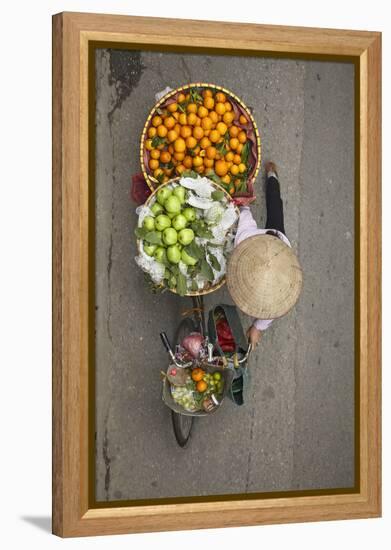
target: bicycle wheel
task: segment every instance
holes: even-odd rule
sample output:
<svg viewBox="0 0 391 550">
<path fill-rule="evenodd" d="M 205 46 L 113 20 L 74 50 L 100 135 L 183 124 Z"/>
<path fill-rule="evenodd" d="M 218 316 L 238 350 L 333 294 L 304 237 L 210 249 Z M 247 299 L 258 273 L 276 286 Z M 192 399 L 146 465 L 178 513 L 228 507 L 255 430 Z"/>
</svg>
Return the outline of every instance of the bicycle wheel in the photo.
<svg viewBox="0 0 391 550">
<path fill-rule="evenodd" d="M 176 440 L 179 446 L 183 448 L 186 446 L 190 438 L 194 422 L 194 417 L 177 413 L 172 410 L 172 420 L 173 428 Z M 197 330 L 197 327 L 192 318 L 185 318 L 178 326 L 175 337 L 175 343 L 178 344 L 182 341 L 185 336 Z"/>
</svg>

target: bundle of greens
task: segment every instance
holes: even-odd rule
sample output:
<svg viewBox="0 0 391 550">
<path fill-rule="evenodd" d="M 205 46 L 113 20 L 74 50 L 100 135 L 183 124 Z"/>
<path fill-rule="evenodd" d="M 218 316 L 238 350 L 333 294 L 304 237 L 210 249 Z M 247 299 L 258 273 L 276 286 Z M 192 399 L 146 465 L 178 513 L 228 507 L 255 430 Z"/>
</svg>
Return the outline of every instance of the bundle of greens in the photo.
<svg viewBox="0 0 391 550">
<path fill-rule="evenodd" d="M 185 174 L 180 180 L 163 185 L 143 206 L 138 208 L 138 226 L 135 231 L 139 246 L 139 254 L 134 260 L 145 273 L 154 290 L 172 290 L 181 295 L 208 290 L 219 283 L 225 275 L 227 254 L 233 249 L 233 232 L 238 216 L 237 211 L 229 196 L 212 181 L 204 177 L 190 177 Z"/>
</svg>

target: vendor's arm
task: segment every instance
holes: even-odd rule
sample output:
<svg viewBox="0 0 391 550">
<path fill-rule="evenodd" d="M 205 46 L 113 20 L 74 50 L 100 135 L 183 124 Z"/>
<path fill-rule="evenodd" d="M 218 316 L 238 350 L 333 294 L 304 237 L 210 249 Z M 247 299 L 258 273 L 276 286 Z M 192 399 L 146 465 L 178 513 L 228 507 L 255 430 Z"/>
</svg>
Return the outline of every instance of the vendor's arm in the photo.
<svg viewBox="0 0 391 550">
<path fill-rule="evenodd" d="M 263 331 L 267 329 L 271 324 L 273 320 L 259 320 L 254 320 L 254 322 L 247 331 L 247 336 L 248 340 L 252 345 L 254 349 L 261 339 Z"/>
<path fill-rule="evenodd" d="M 258 228 L 256 222 L 253 217 L 251 211 L 249 207 L 240 207 L 240 213 L 236 235 L 235 240 L 235 246 L 239 244 L 243 240 L 251 236 L 256 232 Z"/>
</svg>

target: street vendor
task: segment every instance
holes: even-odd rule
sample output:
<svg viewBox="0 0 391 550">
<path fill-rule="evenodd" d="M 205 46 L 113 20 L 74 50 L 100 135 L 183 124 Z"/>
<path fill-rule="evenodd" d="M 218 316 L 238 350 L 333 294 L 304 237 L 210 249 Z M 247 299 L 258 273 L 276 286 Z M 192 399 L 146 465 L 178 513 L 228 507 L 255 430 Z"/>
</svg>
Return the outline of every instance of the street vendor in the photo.
<svg viewBox="0 0 391 550">
<path fill-rule="evenodd" d="M 248 315 L 255 318 L 247 333 L 248 340 L 255 348 L 259 342 L 263 331 L 267 329 L 275 319 L 284 315 L 294 306 L 298 299 L 302 288 L 302 271 L 297 257 L 292 250 L 291 245 L 285 234 L 283 208 L 277 171 L 274 162 L 268 162 L 265 167 L 266 175 L 266 198 L 267 218 L 265 230 L 258 228 L 248 205 L 240 207 L 240 214 L 235 241 L 235 248 L 228 263 L 227 274 L 227 284 L 231 297 L 238 308 Z"/>
</svg>

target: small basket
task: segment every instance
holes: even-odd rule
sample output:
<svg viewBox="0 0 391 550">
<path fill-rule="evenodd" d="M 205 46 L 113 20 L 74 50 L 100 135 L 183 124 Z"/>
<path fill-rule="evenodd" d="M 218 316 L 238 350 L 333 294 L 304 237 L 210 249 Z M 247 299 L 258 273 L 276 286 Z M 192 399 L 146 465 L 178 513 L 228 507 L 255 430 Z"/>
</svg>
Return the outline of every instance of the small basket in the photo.
<svg viewBox="0 0 391 550">
<path fill-rule="evenodd" d="M 224 285 L 226 280 L 225 276 L 223 276 L 222 279 L 215 284 L 205 288 L 201 290 L 195 291 L 188 290 L 185 296 L 199 296 L 206 295 L 219 289 Z M 159 190 L 164 186 L 177 182 L 182 178 L 178 177 L 170 180 L 154 190 L 149 196 L 144 204 L 145 206 L 149 206 L 152 201 L 155 200 L 155 196 L 158 190 Z M 232 198 L 226 190 L 216 183 L 211 181 L 211 184 L 218 190 L 224 192 L 225 195 L 231 202 Z M 141 251 L 141 240 L 137 238 L 137 247 L 139 254 Z M 173 293 L 177 294 L 177 290 L 166 287 Z M 239 213 L 238 207 L 235 207 L 238 213 Z"/>
<path fill-rule="evenodd" d="M 176 413 L 188 416 L 207 416 L 217 411 L 221 406 L 224 399 L 230 390 L 234 376 L 234 373 L 232 369 L 225 367 L 218 366 L 206 363 L 202 365 L 202 369 L 209 373 L 220 372 L 224 381 L 224 385 L 219 404 L 212 411 L 208 412 L 201 410 L 192 412 L 185 409 L 174 400 L 171 393 L 171 385 L 166 376 L 164 376 L 162 398 L 165 404 Z"/>
<path fill-rule="evenodd" d="M 233 102 L 244 112 L 251 123 L 254 132 L 256 145 L 255 164 L 249 177 L 248 182 L 255 181 L 259 171 L 261 162 L 261 144 L 260 137 L 257 125 L 249 109 L 239 97 L 229 90 L 223 87 L 214 84 L 206 83 L 191 83 L 171 91 L 166 94 L 158 101 L 150 112 L 147 119 L 142 132 L 140 144 L 140 159 L 141 167 L 145 180 L 152 191 L 161 185 L 157 179 L 150 173 L 150 169 L 147 165 L 148 155 L 145 147 L 145 143 L 147 139 L 147 132 L 151 125 L 151 121 L 157 110 L 169 100 L 175 96 L 182 92 L 186 93 L 192 88 L 204 89 L 206 88 L 224 92 L 229 98 Z"/>
</svg>

